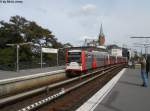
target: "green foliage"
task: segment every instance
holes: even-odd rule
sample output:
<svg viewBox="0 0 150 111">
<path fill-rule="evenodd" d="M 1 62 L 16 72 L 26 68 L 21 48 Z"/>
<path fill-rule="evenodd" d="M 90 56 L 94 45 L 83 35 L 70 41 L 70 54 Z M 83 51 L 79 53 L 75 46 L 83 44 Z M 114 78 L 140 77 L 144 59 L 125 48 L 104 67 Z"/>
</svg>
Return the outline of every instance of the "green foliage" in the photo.
<svg viewBox="0 0 150 111">
<path fill-rule="evenodd" d="M 44 28 L 40 26 L 35 22 L 26 20 L 25 18 L 18 16 L 15 16 L 11 17 L 9 22 L 0 21 L 0 46 L 5 48 L 6 44 L 14 43 L 12 44 L 18 43 L 29 42 L 33 42 L 35 44 L 42 44 L 44 46 L 48 46 L 49 43 L 53 45 L 51 46 L 57 48 L 57 47 L 61 47 L 62 45 L 61 43 L 57 42 L 57 40 L 50 30 Z M 44 41 L 44 43 L 42 42 L 40 41 Z"/>
<path fill-rule="evenodd" d="M 11 49 L 13 48 L 7 48 L 1 49 L 0 47 L 0 64 L 9 64 L 7 63 L 12 64 L 13 64 L 14 60 L 14 50 Z"/>
<path fill-rule="evenodd" d="M 42 27 L 36 23 L 37 22 L 27 20 L 23 17 L 18 16 L 14 16 L 10 18 L 9 22 L 0 21 L 0 65 L 11 63 L 16 63 L 13 61 L 16 61 L 16 45 L 15 45 L 11 47 L 7 45 L 10 44 L 19 44 L 28 42 L 32 42 L 34 44 L 32 45 L 24 45 L 20 46 L 19 51 L 19 61 L 22 62 L 31 61 L 29 62 L 39 61 L 40 59 L 40 52 L 39 47 L 34 47 L 35 44 L 38 44 L 38 46 L 42 45 L 42 47 L 46 47 L 59 48 L 66 47 L 68 44 L 69 46 L 72 45 L 68 43 L 65 45 L 57 41 L 57 40 L 50 30 Z M 49 60 L 49 61 L 53 59 L 55 60 L 56 59 L 56 55 L 50 54 L 46 54 L 48 55 L 44 55 L 43 60 Z"/>
</svg>

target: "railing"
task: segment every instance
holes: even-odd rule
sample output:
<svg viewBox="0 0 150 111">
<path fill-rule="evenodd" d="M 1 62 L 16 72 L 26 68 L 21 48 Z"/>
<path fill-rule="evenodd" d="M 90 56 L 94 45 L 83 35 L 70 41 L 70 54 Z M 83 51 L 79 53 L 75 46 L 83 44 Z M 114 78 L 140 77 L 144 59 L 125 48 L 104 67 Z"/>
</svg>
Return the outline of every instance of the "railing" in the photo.
<svg viewBox="0 0 150 111">
<path fill-rule="evenodd" d="M 32 62 L 26 61 L 28 62 L 19 62 L 19 68 L 20 70 L 25 69 L 40 68 L 41 66 L 41 65 L 40 61 L 30 61 Z M 10 63 L 4 64 L 0 63 L 0 70 L 11 71 L 16 71 L 16 64 L 14 63 Z M 43 61 L 42 67 L 50 67 L 57 66 L 57 61 L 55 60 L 50 60 L 48 61 Z M 59 67 L 61 65 L 65 65 L 65 60 L 59 60 Z"/>
</svg>

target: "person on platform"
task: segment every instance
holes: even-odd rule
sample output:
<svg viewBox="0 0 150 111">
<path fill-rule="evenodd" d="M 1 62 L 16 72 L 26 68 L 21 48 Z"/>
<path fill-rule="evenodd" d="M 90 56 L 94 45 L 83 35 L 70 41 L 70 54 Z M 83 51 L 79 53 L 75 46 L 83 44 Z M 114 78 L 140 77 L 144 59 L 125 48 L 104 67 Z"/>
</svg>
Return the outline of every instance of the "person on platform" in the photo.
<svg viewBox="0 0 150 111">
<path fill-rule="evenodd" d="M 147 79 L 150 72 L 150 57 L 148 55 L 146 62 L 146 71 Z"/>
<path fill-rule="evenodd" d="M 141 68 L 141 75 L 143 82 L 142 86 L 147 87 L 148 85 L 147 77 L 146 70 L 146 61 L 143 55 L 140 60 Z"/>
</svg>

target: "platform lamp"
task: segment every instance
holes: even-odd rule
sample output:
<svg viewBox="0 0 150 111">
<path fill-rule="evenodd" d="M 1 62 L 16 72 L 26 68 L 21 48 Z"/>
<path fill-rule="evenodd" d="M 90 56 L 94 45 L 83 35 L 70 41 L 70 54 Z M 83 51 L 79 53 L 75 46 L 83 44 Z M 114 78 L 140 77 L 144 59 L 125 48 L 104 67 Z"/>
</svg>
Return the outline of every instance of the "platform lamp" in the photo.
<svg viewBox="0 0 150 111">
<path fill-rule="evenodd" d="M 135 44 L 137 48 L 138 46 L 141 47 L 143 46 L 145 49 L 145 55 L 147 60 L 147 57 L 148 47 L 150 47 L 150 43 L 134 43 L 134 46 Z"/>
<path fill-rule="evenodd" d="M 19 50 L 20 46 L 24 45 L 33 44 L 32 42 L 26 42 L 28 43 L 24 43 L 10 44 L 6 44 L 6 46 L 8 46 L 15 47 L 16 45 L 16 59 L 17 57 L 16 62 L 16 71 L 19 72 Z"/>
<path fill-rule="evenodd" d="M 63 48 L 58 48 L 57 51 L 57 66 L 59 66 L 59 52 L 61 49 L 65 49 Z"/>
<path fill-rule="evenodd" d="M 147 60 L 147 55 L 146 51 L 150 45 L 150 43 L 136 43 L 136 45 L 140 45 L 145 47 L 145 52 L 146 58 Z M 150 37 L 146 36 L 133 36 L 129 38 L 136 39 L 150 39 Z"/>
</svg>

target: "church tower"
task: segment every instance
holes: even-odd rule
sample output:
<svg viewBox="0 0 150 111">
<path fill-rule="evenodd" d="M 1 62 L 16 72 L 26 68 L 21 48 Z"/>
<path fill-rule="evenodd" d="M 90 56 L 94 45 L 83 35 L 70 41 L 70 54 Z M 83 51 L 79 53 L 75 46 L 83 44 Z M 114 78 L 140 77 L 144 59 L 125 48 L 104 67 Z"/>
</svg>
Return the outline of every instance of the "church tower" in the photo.
<svg viewBox="0 0 150 111">
<path fill-rule="evenodd" d="M 105 37 L 103 31 L 102 24 L 101 24 L 99 37 L 98 40 L 99 45 L 104 45 L 105 41 Z"/>
</svg>

